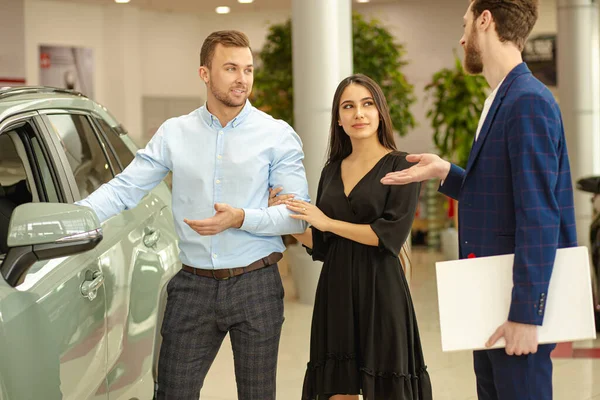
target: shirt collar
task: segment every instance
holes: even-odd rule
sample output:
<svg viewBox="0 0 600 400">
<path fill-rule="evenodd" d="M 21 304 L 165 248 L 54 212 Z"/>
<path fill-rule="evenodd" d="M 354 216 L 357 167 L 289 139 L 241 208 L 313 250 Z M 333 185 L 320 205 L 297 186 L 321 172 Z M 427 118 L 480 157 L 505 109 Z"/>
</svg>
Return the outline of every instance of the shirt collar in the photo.
<svg viewBox="0 0 600 400">
<path fill-rule="evenodd" d="M 244 106 L 240 112 L 230 123 L 234 128 L 241 124 L 245 119 L 249 115 L 253 108 L 249 100 L 247 100 Z M 202 118 L 208 125 L 212 127 L 214 123 L 220 124 L 218 118 L 212 114 L 208 111 L 206 102 L 200 109 L 200 114 Z"/>
<path fill-rule="evenodd" d="M 506 75 L 494 89 L 490 94 L 487 99 L 488 100 L 495 98 L 496 95 L 499 89 L 502 85 L 506 78 Z"/>
</svg>

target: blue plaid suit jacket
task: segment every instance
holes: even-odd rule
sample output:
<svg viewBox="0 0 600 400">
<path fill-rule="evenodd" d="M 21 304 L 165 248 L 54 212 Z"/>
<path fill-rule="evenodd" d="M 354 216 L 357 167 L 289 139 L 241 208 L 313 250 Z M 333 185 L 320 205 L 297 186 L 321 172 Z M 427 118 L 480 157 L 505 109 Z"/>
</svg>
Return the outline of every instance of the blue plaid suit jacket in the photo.
<svg viewBox="0 0 600 400">
<path fill-rule="evenodd" d="M 499 89 L 476 142 L 474 142 L 466 169 L 453 165 L 447 178 L 440 188 L 441 192 L 459 201 L 459 252 L 461 259 L 473 254 L 480 257 L 514 253 L 512 300 L 508 319 L 515 322 L 538 325 L 542 325 L 549 282 L 557 248 L 577 246 L 572 184 L 565 137 L 560 110 L 551 92 L 534 76 L 523 62 L 509 73 Z"/>
</svg>

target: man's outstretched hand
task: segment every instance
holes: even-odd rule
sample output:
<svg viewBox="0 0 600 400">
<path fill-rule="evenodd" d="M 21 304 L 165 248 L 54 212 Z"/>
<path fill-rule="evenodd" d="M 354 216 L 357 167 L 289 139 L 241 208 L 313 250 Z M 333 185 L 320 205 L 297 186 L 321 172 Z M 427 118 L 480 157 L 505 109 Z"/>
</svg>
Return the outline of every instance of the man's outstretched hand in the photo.
<svg viewBox="0 0 600 400">
<path fill-rule="evenodd" d="M 407 155 L 406 160 L 412 163 L 418 163 L 411 167 L 400 171 L 389 173 L 381 179 L 381 183 L 388 185 L 402 185 L 416 182 L 420 182 L 435 178 L 445 180 L 450 170 L 451 164 L 434 154 L 416 154 L 414 155 Z"/>
</svg>

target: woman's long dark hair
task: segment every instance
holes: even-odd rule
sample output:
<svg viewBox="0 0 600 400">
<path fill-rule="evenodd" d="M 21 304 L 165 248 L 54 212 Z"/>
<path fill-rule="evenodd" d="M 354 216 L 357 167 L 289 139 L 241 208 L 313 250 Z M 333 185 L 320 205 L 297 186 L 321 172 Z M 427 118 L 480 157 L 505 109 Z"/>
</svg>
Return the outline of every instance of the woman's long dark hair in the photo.
<svg viewBox="0 0 600 400">
<path fill-rule="evenodd" d="M 342 127 L 338 125 L 339 117 L 339 110 L 342 93 L 350 84 L 358 84 L 366 88 L 371 93 L 380 116 L 379 126 L 377 131 L 379 142 L 386 148 L 392 150 L 396 150 L 393 132 L 393 127 L 386 99 L 381 89 L 377 83 L 367 76 L 362 74 L 354 74 L 341 81 L 336 90 L 333 101 L 332 107 L 330 131 L 330 142 L 327 154 L 327 160 L 326 164 L 342 160 L 352 153 L 352 148 L 351 140 Z"/>
<path fill-rule="evenodd" d="M 341 81 L 337 88 L 333 99 L 330 130 L 330 142 L 327 154 L 327 164 L 342 160 L 352 153 L 352 145 L 349 137 L 344 130 L 338 123 L 339 119 L 339 110 L 342 93 L 350 84 L 358 84 L 366 88 L 371 93 L 378 111 L 380 118 L 377 134 L 379 142 L 386 148 L 390 150 L 397 150 L 395 143 L 392 123 L 387 102 L 382 90 L 376 82 L 367 76 L 362 74 L 354 74 Z M 408 280 L 412 275 L 412 264 L 409 257 L 410 237 L 402 247 L 399 256 L 401 265 Z"/>
</svg>

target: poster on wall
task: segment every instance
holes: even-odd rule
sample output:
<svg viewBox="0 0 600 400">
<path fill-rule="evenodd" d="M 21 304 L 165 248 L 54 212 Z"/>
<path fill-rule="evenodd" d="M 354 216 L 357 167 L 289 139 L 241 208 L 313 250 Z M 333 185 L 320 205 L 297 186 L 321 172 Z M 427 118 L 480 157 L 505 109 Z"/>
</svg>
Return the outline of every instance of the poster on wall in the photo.
<svg viewBox="0 0 600 400">
<path fill-rule="evenodd" d="M 552 87 L 557 87 L 557 81 L 556 34 L 543 34 L 541 35 L 533 36 L 529 38 L 522 53 L 523 59 L 527 64 L 534 76 L 547 86 Z"/>
<path fill-rule="evenodd" d="M 24 78 L 16 78 L 0 77 L 0 89 L 5 88 L 21 86 L 25 86 L 26 82 Z"/>
<path fill-rule="evenodd" d="M 93 81 L 94 67 L 93 50 L 89 48 L 41 45 L 40 48 L 40 85 L 68 89 L 77 91 L 93 99 L 94 95 Z"/>
</svg>

